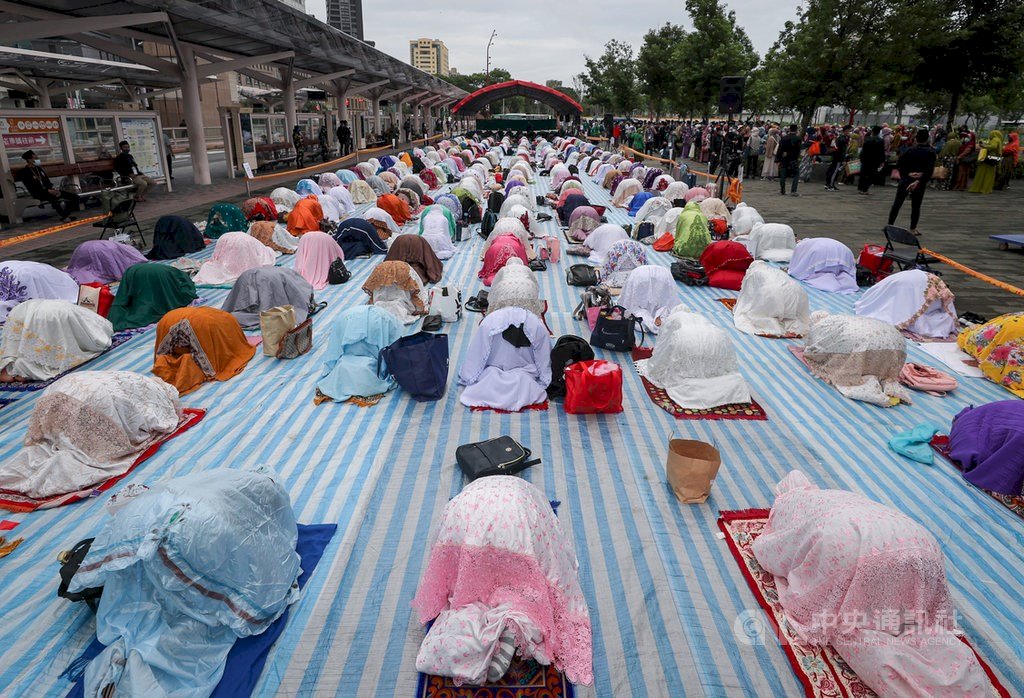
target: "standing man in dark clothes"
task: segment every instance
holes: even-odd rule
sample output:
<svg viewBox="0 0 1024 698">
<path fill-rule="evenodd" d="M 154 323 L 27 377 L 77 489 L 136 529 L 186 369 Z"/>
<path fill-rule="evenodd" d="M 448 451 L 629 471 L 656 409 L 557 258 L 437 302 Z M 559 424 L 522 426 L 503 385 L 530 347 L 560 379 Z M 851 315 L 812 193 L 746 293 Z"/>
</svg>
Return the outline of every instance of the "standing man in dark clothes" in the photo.
<svg viewBox="0 0 1024 698">
<path fill-rule="evenodd" d="M 296 168 L 299 169 L 303 168 L 304 164 L 305 150 L 305 138 L 300 125 L 295 125 L 293 129 L 292 136 L 293 147 L 296 153 Z"/>
<path fill-rule="evenodd" d="M 826 174 L 826 181 L 825 190 L 834 192 L 838 191 L 836 184 L 844 168 L 845 163 L 850 142 L 850 134 L 852 127 L 849 125 L 845 125 L 835 142 L 833 151 L 831 153 L 832 158 L 831 163 Z"/>
<path fill-rule="evenodd" d="M 21 156 L 26 163 L 25 167 L 17 173 L 15 180 L 23 184 L 31 196 L 41 202 L 50 202 L 62 222 L 75 219 L 70 215 L 70 211 L 77 211 L 79 207 L 79 197 L 72 193 L 62 192 L 53 187 L 52 182 L 41 166 L 41 162 L 33 151 L 29 150 Z"/>
<path fill-rule="evenodd" d="M 937 156 L 934 150 L 929 144 L 929 133 L 925 128 L 917 131 L 915 145 L 907 150 L 900 156 L 896 167 L 900 174 L 900 178 L 895 199 L 889 214 L 888 223 L 894 225 L 902 205 L 909 193 L 911 200 L 911 232 L 915 235 L 920 235 L 917 229 L 923 197 L 934 169 Z"/>
<path fill-rule="evenodd" d="M 801 146 L 801 141 L 796 124 L 790 124 L 787 135 L 781 139 L 776 154 L 779 164 L 780 194 L 785 195 L 786 191 L 785 185 L 787 177 L 792 177 L 791 196 L 799 196 L 797 191 L 799 180 L 799 166 Z"/>
<path fill-rule="evenodd" d="M 346 120 L 342 120 L 339 125 L 336 134 L 338 139 L 340 152 L 339 155 L 343 156 L 348 154 L 351 150 L 351 144 L 352 136 L 351 131 Z"/>
<path fill-rule="evenodd" d="M 709 154 L 710 158 L 709 165 L 709 170 L 710 174 L 714 175 L 718 169 L 722 146 L 725 142 L 725 138 L 720 125 L 716 125 L 710 137 L 709 146 Z"/>
<path fill-rule="evenodd" d="M 877 125 L 871 128 L 871 135 L 866 138 L 862 146 L 860 154 L 861 169 L 858 180 L 858 192 L 862 195 L 868 195 L 870 187 L 875 180 L 885 160 L 885 147 L 884 142 L 880 135 L 881 127 Z"/>
</svg>

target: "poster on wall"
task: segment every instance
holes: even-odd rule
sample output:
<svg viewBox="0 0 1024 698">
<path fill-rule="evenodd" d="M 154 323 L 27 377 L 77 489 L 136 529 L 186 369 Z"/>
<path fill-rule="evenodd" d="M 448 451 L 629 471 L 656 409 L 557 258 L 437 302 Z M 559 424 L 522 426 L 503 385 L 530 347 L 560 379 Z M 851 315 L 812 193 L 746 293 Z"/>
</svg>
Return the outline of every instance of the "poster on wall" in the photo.
<svg viewBox="0 0 1024 698">
<path fill-rule="evenodd" d="M 63 162 L 64 158 L 59 132 L 60 128 L 60 122 L 58 118 L 17 117 L 5 117 L 0 119 L 0 131 L 5 148 L 18 152 L 32 149 L 44 163 Z"/>
<path fill-rule="evenodd" d="M 123 139 L 128 141 L 131 147 L 131 151 L 141 172 L 155 178 L 164 177 L 160 159 L 161 147 L 161 139 L 156 128 L 156 120 L 151 118 L 121 118 L 120 122 Z"/>
</svg>

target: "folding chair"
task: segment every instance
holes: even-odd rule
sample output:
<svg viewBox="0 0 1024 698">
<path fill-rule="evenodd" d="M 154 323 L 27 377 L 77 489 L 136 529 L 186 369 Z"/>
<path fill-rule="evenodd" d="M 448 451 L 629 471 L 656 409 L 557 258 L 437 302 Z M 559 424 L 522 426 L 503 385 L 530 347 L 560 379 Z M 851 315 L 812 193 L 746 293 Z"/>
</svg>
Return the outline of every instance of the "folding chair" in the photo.
<svg viewBox="0 0 1024 698">
<path fill-rule="evenodd" d="M 125 192 L 105 191 L 99 196 L 108 209 L 107 217 L 103 220 L 95 223 L 92 226 L 102 228 L 99 239 L 104 239 L 109 230 L 117 233 L 122 233 L 126 230 L 135 229 L 141 240 L 144 247 L 146 244 L 145 237 L 134 214 L 136 203 L 133 192 Z"/>
<path fill-rule="evenodd" d="M 906 229 L 891 225 L 887 225 L 883 230 L 886 238 L 886 245 L 882 256 L 893 261 L 901 271 L 909 269 L 920 269 L 941 276 L 941 272 L 931 270 L 929 265 L 937 262 L 938 260 L 923 253 L 920 243 L 919 238 Z"/>
</svg>

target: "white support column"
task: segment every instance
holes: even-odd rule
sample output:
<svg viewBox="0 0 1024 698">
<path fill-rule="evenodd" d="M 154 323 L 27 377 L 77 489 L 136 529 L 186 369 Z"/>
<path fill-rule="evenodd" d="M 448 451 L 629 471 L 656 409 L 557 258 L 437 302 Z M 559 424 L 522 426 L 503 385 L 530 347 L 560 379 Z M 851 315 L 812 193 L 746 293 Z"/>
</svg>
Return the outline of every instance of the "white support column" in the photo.
<svg viewBox="0 0 1024 698">
<path fill-rule="evenodd" d="M 296 107 L 295 91 L 291 71 L 287 71 L 287 73 L 282 90 L 284 108 L 288 133 L 289 139 L 297 124 Z"/>
<path fill-rule="evenodd" d="M 380 108 L 380 98 L 378 96 L 372 98 L 371 104 L 375 135 L 379 137 L 382 131 L 381 115 Z"/>
<path fill-rule="evenodd" d="M 39 97 L 40 104 L 40 108 L 47 109 L 51 109 L 52 105 L 51 98 L 48 90 L 49 84 L 47 80 L 41 78 L 37 80 L 38 89 L 37 93 Z"/>
<path fill-rule="evenodd" d="M 188 129 L 189 148 L 193 169 L 195 184 L 208 185 L 212 183 L 206 144 L 198 77 L 194 53 L 189 47 L 181 46 L 179 59 L 182 76 L 181 90 L 185 122 Z"/>
</svg>

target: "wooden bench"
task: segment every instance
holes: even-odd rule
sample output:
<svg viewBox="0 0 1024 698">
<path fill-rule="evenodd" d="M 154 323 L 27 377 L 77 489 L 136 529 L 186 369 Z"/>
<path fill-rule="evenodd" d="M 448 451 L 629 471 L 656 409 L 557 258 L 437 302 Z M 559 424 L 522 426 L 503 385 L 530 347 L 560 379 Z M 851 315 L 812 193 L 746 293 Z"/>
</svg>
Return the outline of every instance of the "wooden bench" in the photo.
<svg viewBox="0 0 1024 698">
<path fill-rule="evenodd" d="M 1001 234 L 999 235 L 989 235 L 990 239 L 998 241 L 1000 250 L 1007 250 L 1012 246 L 1020 247 L 1024 248 L 1024 235 L 1018 234 Z"/>
<path fill-rule="evenodd" d="M 274 169 L 278 166 L 285 163 L 293 163 L 295 159 L 294 151 L 290 143 L 283 142 L 279 143 L 257 144 L 255 147 L 257 158 L 257 170 Z"/>
</svg>

